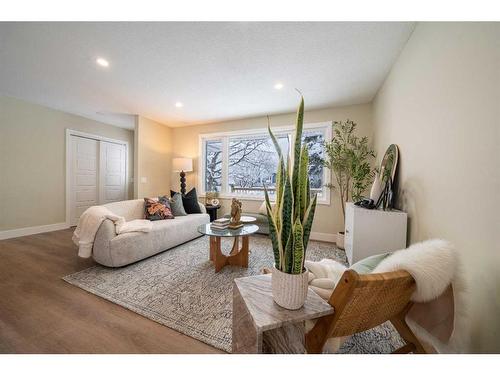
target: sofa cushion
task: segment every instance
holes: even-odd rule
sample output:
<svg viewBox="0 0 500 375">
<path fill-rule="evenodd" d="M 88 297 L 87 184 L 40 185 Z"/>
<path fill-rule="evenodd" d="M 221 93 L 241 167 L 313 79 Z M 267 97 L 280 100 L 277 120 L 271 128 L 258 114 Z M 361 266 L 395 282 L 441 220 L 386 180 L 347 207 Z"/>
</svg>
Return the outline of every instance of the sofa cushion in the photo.
<svg viewBox="0 0 500 375">
<path fill-rule="evenodd" d="M 170 200 L 170 203 L 173 215 L 176 217 L 182 216 L 186 216 L 187 214 L 184 208 L 182 200 L 182 197 L 180 193 L 175 193 Z"/>
<path fill-rule="evenodd" d="M 187 214 L 196 214 L 201 213 L 201 211 L 198 203 L 198 199 L 197 195 L 196 188 L 192 188 L 191 190 L 182 197 L 184 208 Z"/>
<path fill-rule="evenodd" d="M 209 214 L 192 214 L 190 215 L 176 217 L 172 220 L 161 220 L 152 222 L 153 226 L 151 231 L 147 233 L 137 232 L 123 233 L 113 238 L 110 242 L 110 252 L 112 260 L 112 266 L 117 267 L 129 264 L 148 257 L 186 242 L 201 235 L 197 230 L 199 225 L 209 223 Z"/>
<path fill-rule="evenodd" d="M 119 216 L 123 216 L 127 222 L 128 221 L 139 219 L 144 219 L 144 199 L 134 199 L 136 200 L 131 200 L 115 202 L 109 203 L 104 205 L 104 207 L 108 208 L 110 211 Z"/>
<path fill-rule="evenodd" d="M 168 197 L 160 197 L 156 200 L 149 198 L 144 198 L 144 210 L 146 219 L 152 221 L 169 219 L 173 219 L 174 217 L 171 211 L 170 205 Z"/>
<path fill-rule="evenodd" d="M 181 193 L 182 199 L 182 201 L 184 209 L 187 214 L 191 214 L 202 213 L 200 208 L 199 206 L 196 188 L 192 188 L 189 192 L 183 195 Z M 173 197 L 177 194 L 181 194 L 179 193 L 171 190 L 170 193 L 171 193 L 171 197 Z"/>
</svg>

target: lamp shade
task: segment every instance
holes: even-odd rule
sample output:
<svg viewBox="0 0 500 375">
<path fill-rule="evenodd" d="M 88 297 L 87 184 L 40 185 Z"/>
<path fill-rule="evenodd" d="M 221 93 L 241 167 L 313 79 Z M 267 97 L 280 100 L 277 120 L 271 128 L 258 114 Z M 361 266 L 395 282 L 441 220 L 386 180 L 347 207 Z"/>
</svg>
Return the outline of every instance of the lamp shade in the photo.
<svg viewBox="0 0 500 375">
<path fill-rule="evenodd" d="M 192 159 L 190 158 L 173 158 L 172 164 L 173 170 L 173 172 L 179 172 L 183 171 L 185 172 L 189 172 L 193 171 L 193 166 Z"/>
</svg>

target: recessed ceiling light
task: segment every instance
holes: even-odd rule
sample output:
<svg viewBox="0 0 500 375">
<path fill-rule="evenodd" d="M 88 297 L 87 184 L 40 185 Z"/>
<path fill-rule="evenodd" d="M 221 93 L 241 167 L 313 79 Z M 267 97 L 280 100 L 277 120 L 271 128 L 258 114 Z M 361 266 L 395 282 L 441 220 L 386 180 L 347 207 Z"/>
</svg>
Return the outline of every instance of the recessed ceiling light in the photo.
<svg viewBox="0 0 500 375">
<path fill-rule="evenodd" d="M 175 107 L 179 108 L 183 107 L 183 103 L 181 102 L 176 102 L 175 105 Z"/>
<path fill-rule="evenodd" d="M 103 67 L 107 67 L 109 66 L 109 62 L 106 59 L 102 58 L 97 58 L 96 61 L 97 64 Z"/>
<path fill-rule="evenodd" d="M 283 88 L 285 86 L 281 83 L 276 83 L 274 86 L 275 89 L 279 90 Z"/>
</svg>

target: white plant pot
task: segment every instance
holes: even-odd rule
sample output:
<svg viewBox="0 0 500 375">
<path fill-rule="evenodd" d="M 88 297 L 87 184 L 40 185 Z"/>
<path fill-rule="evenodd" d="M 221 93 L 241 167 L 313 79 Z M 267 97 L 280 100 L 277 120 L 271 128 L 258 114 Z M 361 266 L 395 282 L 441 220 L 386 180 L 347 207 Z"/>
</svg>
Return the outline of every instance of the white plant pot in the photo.
<svg viewBox="0 0 500 375">
<path fill-rule="evenodd" d="M 340 249 L 344 249 L 344 240 L 345 236 L 344 232 L 338 232 L 336 236 L 337 236 L 336 241 L 336 246 Z"/>
<path fill-rule="evenodd" d="M 272 292 L 274 301 L 282 307 L 291 310 L 295 310 L 299 309 L 304 305 L 308 291 L 308 272 L 307 268 L 302 274 L 290 274 L 282 272 L 274 267 L 272 269 Z"/>
</svg>

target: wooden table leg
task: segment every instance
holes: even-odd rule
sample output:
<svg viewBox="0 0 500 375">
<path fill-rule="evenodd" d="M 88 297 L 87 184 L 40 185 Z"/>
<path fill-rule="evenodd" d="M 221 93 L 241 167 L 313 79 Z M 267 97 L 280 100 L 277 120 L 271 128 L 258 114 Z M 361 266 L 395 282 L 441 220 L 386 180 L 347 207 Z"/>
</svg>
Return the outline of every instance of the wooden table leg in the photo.
<svg viewBox="0 0 500 375">
<path fill-rule="evenodd" d="M 241 267 L 249 268 L 248 267 L 249 247 L 249 236 L 243 236 L 242 239 L 242 247 L 240 251 L 241 255 Z"/>
<path fill-rule="evenodd" d="M 249 236 L 242 236 L 242 245 L 240 249 L 239 244 L 239 237 L 235 237 L 232 249 L 229 256 L 224 255 L 221 250 L 221 237 L 212 236 L 210 243 L 210 260 L 214 261 L 215 268 L 215 272 L 219 272 L 225 265 L 233 265 L 248 268 L 249 239 Z"/>
<path fill-rule="evenodd" d="M 210 261 L 214 261 L 215 257 L 216 241 L 217 243 L 216 237 L 210 236 L 209 239 L 210 246 L 209 249 L 209 259 Z"/>
<path fill-rule="evenodd" d="M 234 240 L 233 246 L 231 251 L 229 255 L 234 255 L 238 253 L 239 249 L 239 237 L 235 237 Z"/>
</svg>

